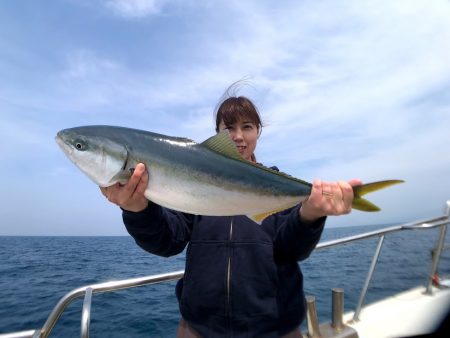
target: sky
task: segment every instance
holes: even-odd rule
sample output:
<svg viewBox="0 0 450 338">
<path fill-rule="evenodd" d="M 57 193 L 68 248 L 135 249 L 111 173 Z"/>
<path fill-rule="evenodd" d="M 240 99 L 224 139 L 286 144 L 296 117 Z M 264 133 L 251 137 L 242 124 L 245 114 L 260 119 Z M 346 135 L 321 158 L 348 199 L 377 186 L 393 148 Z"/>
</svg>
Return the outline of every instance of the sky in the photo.
<svg viewBox="0 0 450 338">
<path fill-rule="evenodd" d="M 404 179 L 406 183 L 369 195 L 369 199 L 383 209 L 377 213 L 353 212 L 349 215 L 328 218 L 327 227 L 401 223 L 442 215 L 446 201 L 450 199 L 450 0 L 301 1 L 179 0 L 56 0 L 41 1 L 7 0 L 0 2 L 0 132 L 3 144 L 1 155 L 0 235 L 126 235 L 119 208 L 107 202 L 97 187 L 68 160 L 54 141 L 55 133 L 64 128 L 95 124 L 118 125 L 202 141 L 214 134 L 214 110 L 223 94 L 232 83 L 245 79 L 247 83 L 237 94 L 251 98 L 259 109 L 265 125 L 256 152 L 258 161 L 308 181 L 318 178 L 328 181 L 359 178 L 366 182 L 387 179 Z"/>
</svg>

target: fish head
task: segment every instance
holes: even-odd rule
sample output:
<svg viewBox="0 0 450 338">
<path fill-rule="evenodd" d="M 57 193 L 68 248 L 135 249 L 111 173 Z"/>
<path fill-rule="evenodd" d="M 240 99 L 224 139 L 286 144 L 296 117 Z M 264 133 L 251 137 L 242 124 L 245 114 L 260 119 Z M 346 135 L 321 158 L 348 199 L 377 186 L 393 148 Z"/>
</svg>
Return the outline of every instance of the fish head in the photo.
<svg viewBox="0 0 450 338">
<path fill-rule="evenodd" d="M 113 138 L 103 135 L 93 128 L 87 127 L 77 127 L 59 131 L 55 139 L 57 143 L 69 159 L 84 173 L 93 181 L 101 187 L 105 187 L 110 186 L 118 182 L 125 183 L 132 174 L 126 170 L 129 155 L 127 147 Z"/>
</svg>

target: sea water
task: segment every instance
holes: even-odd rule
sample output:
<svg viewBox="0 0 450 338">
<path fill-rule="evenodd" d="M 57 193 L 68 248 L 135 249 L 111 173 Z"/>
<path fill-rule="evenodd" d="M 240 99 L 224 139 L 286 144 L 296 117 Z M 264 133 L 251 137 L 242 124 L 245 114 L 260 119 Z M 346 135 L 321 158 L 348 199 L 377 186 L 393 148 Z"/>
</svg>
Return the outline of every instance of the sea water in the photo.
<svg viewBox="0 0 450 338">
<path fill-rule="evenodd" d="M 185 262 L 184 253 L 172 258 L 157 257 L 140 249 L 131 237 L 0 237 L 0 333 L 40 328 L 60 298 L 73 289 L 90 284 L 182 270 Z M 174 290 L 176 282 L 167 282 L 109 293 L 93 294 L 90 330 L 92 337 L 174 337 L 180 316 Z M 345 310 L 349 311 L 355 308 L 379 238 L 373 238 L 327 249 L 314 251 L 308 259 L 300 263 L 303 272 L 306 295 L 315 295 L 320 323 L 331 319 L 331 289 L 338 287 L 345 290 Z M 372 302 L 406 289 L 426 284 L 431 268 L 431 251 L 437 241 L 439 229 L 396 232 L 386 236 L 376 270 L 365 303 Z M 82 299 L 73 302 L 64 313 L 52 332 L 52 337 L 79 337 Z M 326 228 L 322 237 L 322 241 L 370 231 L 381 226 Z M 448 251 L 442 256 L 439 273 L 446 275 L 450 274 L 450 255 Z"/>
</svg>

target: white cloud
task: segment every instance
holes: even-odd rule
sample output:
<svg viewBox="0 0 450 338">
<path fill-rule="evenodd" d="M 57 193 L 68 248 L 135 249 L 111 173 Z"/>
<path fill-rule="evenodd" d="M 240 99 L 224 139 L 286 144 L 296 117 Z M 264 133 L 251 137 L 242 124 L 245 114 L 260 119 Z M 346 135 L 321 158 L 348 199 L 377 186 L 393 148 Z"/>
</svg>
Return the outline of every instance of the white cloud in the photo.
<svg viewBox="0 0 450 338">
<path fill-rule="evenodd" d="M 67 80 L 86 81 L 90 81 L 94 78 L 97 79 L 100 77 L 112 72 L 117 71 L 120 66 L 112 60 L 99 58 L 94 52 L 86 50 L 77 50 L 68 55 L 67 60 L 67 68 L 62 74 Z"/>
<path fill-rule="evenodd" d="M 166 0 L 109 0 L 106 4 L 113 12 L 123 17 L 128 18 L 140 18 L 145 17 L 151 15 L 160 14 L 163 6 L 166 2 Z"/>
</svg>

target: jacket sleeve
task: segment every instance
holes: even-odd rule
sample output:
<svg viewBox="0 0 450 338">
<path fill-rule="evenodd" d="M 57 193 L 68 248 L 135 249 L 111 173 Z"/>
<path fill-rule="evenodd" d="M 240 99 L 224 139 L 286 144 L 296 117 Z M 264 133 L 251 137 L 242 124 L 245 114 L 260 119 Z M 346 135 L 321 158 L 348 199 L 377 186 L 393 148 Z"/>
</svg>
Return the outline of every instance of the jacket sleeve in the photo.
<svg viewBox="0 0 450 338">
<path fill-rule="evenodd" d="M 313 223 L 312 224 L 303 222 L 299 215 L 300 205 L 275 215 L 275 221 L 274 254 L 275 258 L 278 263 L 286 262 L 299 261 L 303 260 L 309 257 L 319 241 L 324 228 L 326 217 L 320 218 Z"/>
<path fill-rule="evenodd" d="M 135 240 L 140 247 L 149 252 L 157 255 L 167 257 L 178 254 L 183 251 L 189 241 L 192 227 L 192 223 L 195 216 L 170 210 L 162 207 L 154 203 L 150 202 L 148 207 L 144 210 L 140 212 L 132 212 L 124 210 L 122 214 L 123 221 L 128 232 Z"/>
</svg>

